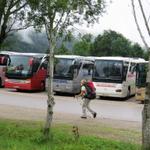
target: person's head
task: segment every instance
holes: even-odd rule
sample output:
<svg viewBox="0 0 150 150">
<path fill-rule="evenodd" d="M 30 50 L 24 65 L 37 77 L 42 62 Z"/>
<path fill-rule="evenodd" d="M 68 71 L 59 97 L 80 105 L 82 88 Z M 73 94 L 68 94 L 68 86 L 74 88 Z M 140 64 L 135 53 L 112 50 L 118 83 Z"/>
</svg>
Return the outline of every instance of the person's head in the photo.
<svg viewBox="0 0 150 150">
<path fill-rule="evenodd" d="M 84 85 L 86 82 L 86 80 L 84 79 L 81 80 L 81 85 Z"/>
</svg>

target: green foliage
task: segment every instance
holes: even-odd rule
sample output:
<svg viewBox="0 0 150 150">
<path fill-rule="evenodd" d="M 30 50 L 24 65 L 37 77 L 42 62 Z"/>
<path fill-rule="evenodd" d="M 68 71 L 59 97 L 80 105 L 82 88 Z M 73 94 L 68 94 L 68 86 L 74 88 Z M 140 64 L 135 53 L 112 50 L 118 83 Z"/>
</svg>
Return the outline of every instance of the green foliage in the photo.
<svg viewBox="0 0 150 150">
<path fill-rule="evenodd" d="M 90 54 L 90 50 L 92 45 L 92 35 L 90 34 L 86 34 L 82 36 L 79 41 L 74 44 L 73 49 L 74 54 L 77 55 L 88 56 Z"/>
<path fill-rule="evenodd" d="M 102 56 L 118 56 L 135 57 L 144 57 L 144 51 L 140 46 L 139 44 L 133 44 L 127 39 L 122 35 L 114 31 L 109 30 L 107 31 L 103 31 L 105 32 L 101 35 L 98 35 L 95 39 L 93 46 L 91 50 L 91 55 Z"/>
<path fill-rule="evenodd" d="M 27 20 L 27 13 L 30 9 L 29 8 L 26 0 L 0 0 L 0 49 L 1 47 L 1 46 L 7 37 L 9 35 L 16 31 L 24 29 L 30 26 L 30 24 Z"/>
<path fill-rule="evenodd" d="M 104 139 L 92 136 L 80 136 L 79 140 L 77 141 L 74 139 L 73 134 L 71 131 L 71 127 L 67 125 L 64 125 L 54 126 L 52 131 L 53 135 L 53 136 L 50 141 L 44 141 L 43 139 L 41 127 L 42 127 L 42 124 L 37 122 L 32 123 L 27 121 L 28 122 L 20 121 L 4 121 L 0 120 L 0 149 L 3 150 L 55 150 L 140 150 L 140 145 L 137 145 L 114 140 Z"/>
<path fill-rule="evenodd" d="M 81 23 L 85 22 L 89 23 L 93 23 L 98 20 L 99 16 L 104 12 L 105 4 L 104 5 L 105 0 L 96 0 L 92 1 L 82 0 L 75 0 L 77 1 L 71 0 L 57 0 L 53 1 L 45 0 L 29 0 L 29 4 L 32 10 L 32 11 L 29 15 L 29 20 L 34 23 L 34 27 L 37 29 L 41 29 L 44 25 L 46 30 L 46 31 L 50 45 L 51 45 L 51 49 L 54 49 L 56 46 L 56 42 L 60 36 L 60 35 L 64 35 L 63 33 L 67 34 L 66 33 L 70 32 L 70 30 L 71 29 L 67 28 L 72 26 L 76 23 Z"/>
<path fill-rule="evenodd" d="M 71 54 L 71 51 L 70 51 L 66 48 L 64 44 L 62 44 L 60 48 L 57 48 L 55 54 L 58 55 L 56 54 L 60 55 L 59 54 L 63 55 L 67 54 L 65 55 L 70 54 Z"/>
</svg>

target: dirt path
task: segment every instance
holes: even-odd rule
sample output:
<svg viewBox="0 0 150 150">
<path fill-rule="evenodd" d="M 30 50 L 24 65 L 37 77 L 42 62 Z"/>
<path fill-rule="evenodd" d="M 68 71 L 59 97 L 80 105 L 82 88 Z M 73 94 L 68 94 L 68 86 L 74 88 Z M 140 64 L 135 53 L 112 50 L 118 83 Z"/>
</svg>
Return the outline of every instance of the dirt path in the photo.
<svg viewBox="0 0 150 150">
<path fill-rule="evenodd" d="M 80 116 L 79 115 L 75 115 L 64 113 L 55 113 L 54 111 L 54 115 L 53 124 L 58 124 L 62 123 L 72 125 L 70 126 L 76 125 L 79 127 L 83 134 L 90 134 L 95 135 L 100 137 L 117 139 L 119 140 L 123 140 L 129 142 L 134 141 L 132 142 L 140 143 L 141 141 L 141 126 L 140 122 L 135 122 L 123 121 L 107 119 L 103 118 L 95 119 L 89 117 L 89 118 L 85 120 L 80 118 Z M 46 111 L 45 111 L 41 109 L 34 109 L 22 107 L 13 106 L 9 105 L 0 105 L 0 118 L 7 119 L 27 120 L 38 121 L 44 121 L 46 116 Z"/>
</svg>

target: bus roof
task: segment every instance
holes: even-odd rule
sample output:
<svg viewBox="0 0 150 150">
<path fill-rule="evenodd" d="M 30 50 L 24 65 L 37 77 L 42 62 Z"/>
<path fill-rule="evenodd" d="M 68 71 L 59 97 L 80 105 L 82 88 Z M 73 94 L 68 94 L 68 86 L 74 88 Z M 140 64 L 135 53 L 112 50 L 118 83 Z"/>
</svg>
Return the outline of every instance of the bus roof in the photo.
<svg viewBox="0 0 150 150">
<path fill-rule="evenodd" d="M 47 55 L 48 54 L 42 53 L 23 53 L 19 52 L 7 51 L 1 51 L 0 54 L 13 55 L 17 55 L 28 56 L 39 57 L 37 58 L 42 57 L 43 57 Z"/>
<path fill-rule="evenodd" d="M 115 57 L 110 56 L 100 57 L 89 56 L 91 57 L 87 57 L 87 59 L 96 60 L 111 60 L 124 61 L 129 61 L 137 63 L 141 63 L 139 62 L 143 63 L 141 62 L 146 62 L 143 58 L 139 58 L 125 57 L 115 56 L 117 57 L 113 56 Z"/>
<path fill-rule="evenodd" d="M 62 58 L 71 59 L 84 58 L 83 56 L 75 55 L 55 55 L 55 58 Z"/>
</svg>

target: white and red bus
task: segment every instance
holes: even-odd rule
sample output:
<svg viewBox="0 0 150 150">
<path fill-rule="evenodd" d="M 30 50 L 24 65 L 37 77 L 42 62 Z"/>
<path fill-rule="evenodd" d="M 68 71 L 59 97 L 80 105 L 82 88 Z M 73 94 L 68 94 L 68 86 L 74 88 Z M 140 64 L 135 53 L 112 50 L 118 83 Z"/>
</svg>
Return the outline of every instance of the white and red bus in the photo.
<svg viewBox="0 0 150 150">
<path fill-rule="evenodd" d="M 6 68 L 7 64 L 8 56 L 7 54 L 2 54 L 1 52 L 0 57 L 0 87 L 3 87 L 4 86 L 5 76 Z"/>
<path fill-rule="evenodd" d="M 119 57 L 118 57 L 93 57 L 95 64 L 95 66 L 92 79 L 96 88 L 96 94 L 99 96 L 114 97 L 123 98 L 128 97 L 131 95 L 135 95 L 136 91 L 136 65 L 141 62 L 145 61 L 144 59 L 140 58 Z"/>
<path fill-rule="evenodd" d="M 6 74 L 5 77 L 5 87 L 8 88 L 13 88 L 19 90 L 44 90 L 45 88 L 45 82 L 47 74 L 47 67 L 43 60 L 46 55 L 47 54 L 35 53 L 22 53 L 14 52 L 10 54 L 9 57 Z"/>
</svg>

